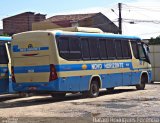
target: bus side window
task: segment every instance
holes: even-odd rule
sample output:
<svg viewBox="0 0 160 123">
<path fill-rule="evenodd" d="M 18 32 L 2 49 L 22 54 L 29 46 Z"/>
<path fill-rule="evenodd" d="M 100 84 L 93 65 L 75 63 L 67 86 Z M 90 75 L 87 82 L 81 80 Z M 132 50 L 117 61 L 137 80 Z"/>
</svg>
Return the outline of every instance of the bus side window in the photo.
<svg viewBox="0 0 160 123">
<path fill-rule="evenodd" d="M 91 38 L 89 39 L 89 43 L 90 55 L 92 60 L 96 60 L 101 59 L 99 57 L 98 44 L 98 40 L 95 38 Z"/>
<path fill-rule="evenodd" d="M 107 53 L 106 44 L 106 40 L 104 39 L 99 39 L 99 49 L 100 59 L 103 59 L 101 60 L 106 59 L 107 59 Z"/>
<path fill-rule="evenodd" d="M 116 42 L 112 39 L 107 39 L 106 42 L 106 46 L 108 57 L 108 59 L 115 59 L 116 57 L 115 43 L 113 42 Z"/>
<path fill-rule="evenodd" d="M 122 48 L 121 44 L 121 40 L 115 40 L 116 53 L 117 59 L 123 59 Z"/>
<path fill-rule="evenodd" d="M 1 45 L 0 48 L 0 64 L 8 64 L 9 60 L 8 59 L 7 51 L 6 50 L 5 45 Z"/>
<path fill-rule="evenodd" d="M 139 59 L 139 56 L 137 43 L 136 41 L 132 41 L 131 43 L 134 57 L 137 59 Z"/>
<path fill-rule="evenodd" d="M 60 56 L 65 59 L 69 59 L 69 55 L 70 57 L 69 52 L 69 39 L 67 38 L 61 37 L 63 38 L 59 38 L 58 41 L 58 45 Z"/>
<path fill-rule="evenodd" d="M 80 42 L 79 38 L 71 37 L 73 38 L 70 38 L 69 42 L 70 56 L 70 60 L 81 60 L 81 51 Z"/>
<path fill-rule="evenodd" d="M 122 40 L 121 42 L 122 46 L 123 58 L 126 59 L 130 59 L 131 57 L 131 52 L 129 44 L 129 41 L 127 40 Z"/>
<path fill-rule="evenodd" d="M 90 60 L 90 56 L 89 47 L 89 43 L 87 38 L 83 38 L 82 40 L 81 38 L 81 45 L 82 59 L 85 60 Z"/>
</svg>

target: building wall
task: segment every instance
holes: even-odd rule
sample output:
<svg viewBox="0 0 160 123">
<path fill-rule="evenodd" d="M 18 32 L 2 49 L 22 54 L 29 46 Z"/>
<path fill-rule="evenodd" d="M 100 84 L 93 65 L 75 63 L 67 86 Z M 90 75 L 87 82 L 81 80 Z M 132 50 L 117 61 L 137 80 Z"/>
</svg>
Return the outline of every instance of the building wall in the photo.
<svg viewBox="0 0 160 123">
<path fill-rule="evenodd" d="M 99 28 L 105 32 L 113 33 L 118 34 L 119 30 L 118 32 L 118 27 L 110 20 L 105 16 L 103 14 L 99 13 L 97 15 L 93 16 L 93 21 L 94 19 L 93 23 L 93 27 L 95 27 Z"/>
<path fill-rule="evenodd" d="M 28 31 L 32 30 L 32 23 L 35 22 L 41 21 L 45 19 L 45 15 L 40 15 L 42 14 L 35 15 L 35 14 L 31 12 L 28 12 L 24 13 L 14 16 L 3 19 L 3 27 L 4 33 L 11 35 L 17 33 Z"/>
<path fill-rule="evenodd" d="M 155 81 L 160 81 L 160 61 L 159 63 L 160 59 L 160 45 L 150 45 L 150 56 L 149 54 L 150 58 L 150 59 L 152 67 L 152 72 L 153 72 L 152 76 L 152 80 Z"/>
<path fill-rule="evenodd" d="M 95 27 L 100 29 L 105 32 L 113 33 L 118 34 L 118 27 L 111 21 L 105 16 L 101 13 L 98 13 L 88 18 L 82 20 L 72 21 L 69 20 L 57 21 L 53 23 L 54 22 L 48 21 L 36 22 L 32 24 L 32 30 L 51 29 L 57 28 L 70 27 L 76 26 L 83 27 Z M 59 26 L 61 27 L 58 27 Z"/>
<path fill-rule="evenodd" d="M 105 16 L 103 14 L 99 13 L 95 15 L 90 18 L 89 18 L 79 21 L 79 25 L 85 27 L 93 27 L 100 28 L 102 31 L 112 33 L 118 34 L 118 27 L 111 21 Z"/>
</svg>

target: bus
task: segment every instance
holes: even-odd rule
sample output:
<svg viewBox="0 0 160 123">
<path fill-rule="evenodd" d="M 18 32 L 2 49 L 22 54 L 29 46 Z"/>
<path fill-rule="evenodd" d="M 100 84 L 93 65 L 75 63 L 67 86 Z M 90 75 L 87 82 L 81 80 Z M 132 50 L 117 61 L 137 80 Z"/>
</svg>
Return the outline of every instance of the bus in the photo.
<svg viewBox="0 0 160 123">
<path fill-rule="evenodd" d="M 88 97 L 98 97 L 100 88 L 105 88 L 110 91 L 119 86 L 136 86 L 137 90 L 142 90 L 145 88 L 145 84 L 150 82 L 152 74 L 150 61 L 148 55 L 140 38 L 133 36 L 128 36 L 116 34 L 110 34 L 102 32 L 100 29 L 92 28 L 76 27 L 67 28 L 54 30 L 49 30 L 33 31 L 25 32 L 13 35 L 13 41 L 11 42 L 12 54 L 12 73 L 13 89 L 19 92 L 46 93 L 50 94 L 54 97 L 64 97 L 68 93 L 74 93 L 79 92 Z"/>
<path fill-rule="evenodd" d="M 0 94 L 3 94 L 14 93 L 13 86 L 12 88 L 11 73 L 11 66 L 10 51 L 11 43 L 10 45 L 11 39 L 11 37 L 4 36 L 0 36 Z"/>
</svg>

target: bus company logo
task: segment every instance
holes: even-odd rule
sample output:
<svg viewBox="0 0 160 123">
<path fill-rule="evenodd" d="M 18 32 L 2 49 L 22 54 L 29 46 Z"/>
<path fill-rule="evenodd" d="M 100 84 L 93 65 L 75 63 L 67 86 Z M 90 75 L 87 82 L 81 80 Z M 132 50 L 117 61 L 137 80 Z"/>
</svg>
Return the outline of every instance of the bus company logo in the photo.
<svg viewBox="0 0 160 123">
<path fill-rule="evenodd" d="M 98 70 L 102 69 L 102 64 L 93 64 L 91 65 L 93 70 Z"/>
<path fill-rule="evenodd" d="M 87 65 L 85 64 L 82 65 L 82 70 L 86 70 L 87 69 Z"/>
<path fill-rule="evenodd" d="M 28 44 L 28 47 L 26 48 L 21 48 L 17 45 L 14 45 L 13 48 L 13 52 L 24 52 L 35 51 L 44 50 L 42 51 L 47 50 L 50 48 L 48 46 L 42 47 L 33 47 L 33 45 L 32 44 Z"/>
<path fill-rule="evenodd" d="M 144 65 L 144 62 L 141 60 L 139 61 L 140 65 Z"/>
<path fill-rule="evenodd" d="M 30 44 L 29 43 L 28 48 L 33 48 L 33 46 L 34 45 Z"/>
<path fill-rule="evenodd" d="M 105 65 L 104 63 L 104 68 L 107 69 L 113 69 L 120 68 L 124 68 L 124 63 L 106 63 Z"/>
</svg>

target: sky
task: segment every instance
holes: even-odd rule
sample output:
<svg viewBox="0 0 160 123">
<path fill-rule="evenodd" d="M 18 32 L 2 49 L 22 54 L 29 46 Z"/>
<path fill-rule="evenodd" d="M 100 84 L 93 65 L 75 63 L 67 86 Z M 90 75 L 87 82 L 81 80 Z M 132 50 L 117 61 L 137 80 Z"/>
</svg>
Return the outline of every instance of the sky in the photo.
<svg viewBox="0 0 160 123">
<path fill-rule="evenodd" d="M 27 1 L 17 0 L 12 1 L 10 0 L 2 0 L 0 4 L 1 4 L 0 11 L 0 29 L 4 28 L 3 27 L 2 24 L 2 19 L 11 16 L 21 13 L 30 11 L 31 12 L 39 13 L 48 15 L 47 16 L 47 18 L 55 15 L 66 14 L 73 14 L 90 13 L 101 12 L 117 25 L 119 24 L 117 22 L 118 18 L 118 3 L 122 3 L 122 16 L 123 20 L 122 27 L 123 34 L 128 35 L 135 35 L 145 39 L 153 37 L 156 37 L 160 35 L 160 0 L 63 0 L 59 1 L 55 0 L 25 0 Z M 130 24 L 131 21 L 135 23 Z M 111 11 L 111 10 L 111 9 L 115 11 Z M 125 20 L 128 19 L 130 20 Z"/>
</svg>

